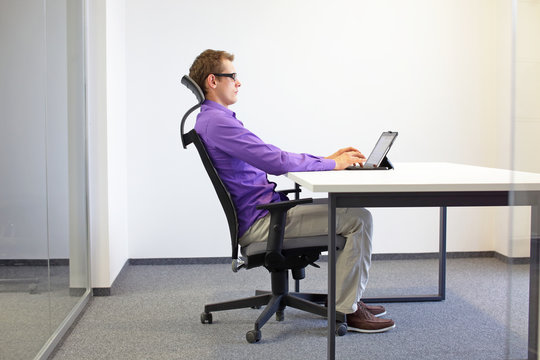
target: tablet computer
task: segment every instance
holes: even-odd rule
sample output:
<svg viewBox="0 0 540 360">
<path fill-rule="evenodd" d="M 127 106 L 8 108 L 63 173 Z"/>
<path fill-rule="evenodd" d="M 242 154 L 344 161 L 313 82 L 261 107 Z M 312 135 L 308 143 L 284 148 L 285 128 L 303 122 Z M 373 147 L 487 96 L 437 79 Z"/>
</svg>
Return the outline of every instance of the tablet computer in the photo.
<svg viewBox="0 0 540 360">
<path fill-rule="evenodd" d="M 385 170 L 393 168 L 386 160 L 383 164 L 383 161 L 385 158 L 396 138 L 398 134 L 398 132 L 387 131 L 382 133 L 370 155 L 369 156 L 363 166 L 357 165 L 350 166 L 346 169 L 351 170 Z"/>
</svg>

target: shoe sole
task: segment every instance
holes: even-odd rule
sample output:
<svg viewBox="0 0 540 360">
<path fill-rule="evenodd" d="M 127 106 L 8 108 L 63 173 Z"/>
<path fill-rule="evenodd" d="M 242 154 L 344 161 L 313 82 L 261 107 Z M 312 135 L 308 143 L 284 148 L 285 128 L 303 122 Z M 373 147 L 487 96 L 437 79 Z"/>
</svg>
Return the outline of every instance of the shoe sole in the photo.
<svg viewBox="0 0 540 360">
<path fill-rule="evenodd" d="M 348 326 L 347 330 L 350 331 L 364 333 L 379 333 L 387 331 L 392 329 L 395 328 L 395 324 L 391 326 L 386 328 L 380 329 L 376 329 L 372 330 L 355 328 L 350 326 Z"/>
<path fill-rule="evenodd" d="M 387 313 L 386 309 L 384 312 L 377 314 L 373 314 L 372 312 L 372 315 L 376 316 L 374 317 L 379 317 L 383 316 L 387 314 Z M 328 307 L 326 306 L 328 305 L 324 304 L 325 307 Z"/>
</svg>

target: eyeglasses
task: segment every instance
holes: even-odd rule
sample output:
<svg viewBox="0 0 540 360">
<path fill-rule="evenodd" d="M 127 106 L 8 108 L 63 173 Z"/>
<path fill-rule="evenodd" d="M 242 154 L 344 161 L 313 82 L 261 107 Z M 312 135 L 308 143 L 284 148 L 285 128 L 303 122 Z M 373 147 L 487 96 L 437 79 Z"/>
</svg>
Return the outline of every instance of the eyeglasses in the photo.
<svg viewBox="0 0 540 360">
<path fill-rule="evenodd" d="M 228 77 L 234 80 L 235 82 L 237 79 L 237 73 L 215 73 L 214 76 L 223 77 Z"/>
</svg>

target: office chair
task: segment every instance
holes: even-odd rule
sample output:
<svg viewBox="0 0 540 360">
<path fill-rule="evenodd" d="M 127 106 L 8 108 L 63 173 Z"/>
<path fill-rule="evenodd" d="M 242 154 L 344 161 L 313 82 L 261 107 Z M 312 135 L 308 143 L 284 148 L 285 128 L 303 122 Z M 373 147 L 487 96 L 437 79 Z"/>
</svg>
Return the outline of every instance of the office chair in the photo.
<svg viewBox="0 0 540 360">
<path fill-rule="evenodd" d="M 263 266 L 271 273 L 271 291 L 256 291 L 255 296 L 241 299 L 205 305 L 200 319 L 203 324 L 212 324 L 212 311 L 219 311 L 244 308 L 258 308 L 266 306 L 255 322 L 254 329 L 247 332 L 246 338 L 249 343 L 258 342 L 261 338 L 261 328 L 275 313 L 277 321 L 284 321 L 284 309 L 288 306 L 325 317 L 327 316 L 327 308 L 323 305 L 327 298 L 327 294 L 289 292 L 289 269 L 292 273 L 292 277 L 297 281 L 305 277 L 305 267 L 310 264 L 318 267 L 315 263 L 321 252 L 327 251 L 328 238 L 326 235 L 320 236 L 284 239 L 284 231 L 287 211 L 294 206 L 312 202 L 312 199 L 301 199 L 265 204 L 256 208 L 269 210 L 271 218 L 267 240 L 250 244 L 241 248 L 243 259 L 238 256 L 238 221 L 235 207 L 230 194 L 221 180 L 203 143 L 194 129 L 185 134 L 184 129 L 185 121 L 192 112 L 201 106 L 205 99 L 203 91 L 189 76 L 183 76 L 181 82 L 197 96 L 198 103 L 187 111 L 182 119 L 180 128 L 182 144 L 184 148 L 193 142 L 214 187 L 224 211 L 228 222 L 232 248 L 232 271 L 236 272 L 242 268 L 247 269 Z M 336 316 L 338 323 L 336 327 L 336 335 L 343 336 L 347 332 L 346 315 L 338 312 Z M 337 249 L 342 249 L 346 239 L 337 235 L 336 242 Z M 297 196 L 300 190 L 298 186 L 293 190 L 288 190 L 284 193 L 296 192 Z"/>
</svg>

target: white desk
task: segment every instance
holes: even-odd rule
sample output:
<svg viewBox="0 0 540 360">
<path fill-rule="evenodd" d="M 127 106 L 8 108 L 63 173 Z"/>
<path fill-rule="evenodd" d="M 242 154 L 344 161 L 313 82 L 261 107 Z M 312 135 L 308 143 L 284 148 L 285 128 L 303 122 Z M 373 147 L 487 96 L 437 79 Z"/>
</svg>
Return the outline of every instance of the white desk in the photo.
<svg viewBox="0 0 540 360">
<path fill-rule="evenodd" d="M 439 295 L 428 299 L 444 300 L 446 239 L 446 210 L 448 206 L 494 206 L 531 205 L 531 243 L 529 317 L 529 359 L 537 359 L 538 339 L 538 322 L 540 238 L 540 174 L 528 173 L 448 163 L 397 163 L 394 170 L 384 171 L 340 171 L 287 173 L 289 178 L 310 191 L 328 193 L 329 219 L 328 294 L 328 359 L 335 359 L 335 234 L 336 220 L 335 216 L 337 207 L 440 207 Z M 426 298 L 414 297 L 403 300 L 411 301 L 420 300 L 425 302 Z"/>
</svg>

